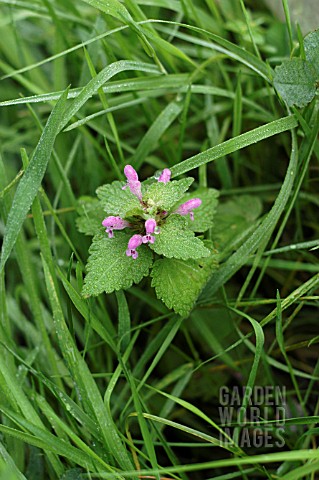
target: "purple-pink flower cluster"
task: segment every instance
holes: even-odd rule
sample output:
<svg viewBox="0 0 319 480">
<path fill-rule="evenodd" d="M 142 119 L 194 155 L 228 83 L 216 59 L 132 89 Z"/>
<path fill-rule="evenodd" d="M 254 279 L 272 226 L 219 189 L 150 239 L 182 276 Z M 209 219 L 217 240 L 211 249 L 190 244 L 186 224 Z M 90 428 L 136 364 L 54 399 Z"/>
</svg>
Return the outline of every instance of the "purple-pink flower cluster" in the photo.
<svg viewBox="0 0 319 480">
<path fill-rule="evenodd" d="M 137 249 L 140 245 L 148 243 L 153 244 L 155 241 L 155 235 L 160 233 L 160 229 L 156 222 L 155 218 L 147 218 L 144 224 L 145 234 L 135 234 L 130 238 L 126 252 L 126 255 L 136 259 L 138 255 Z M 127 179 L 127 184 L 122 188 L 124 189 L 129 188 L 132 194 L 136 196 L 143 205 L 141 186 L 136 170 L 130 165 L 126 165 L 124 169 L 124 173 Z M 126 228 L 130 228 L 132 225 L 127 221 L 118 216 L 108 216 L 102 221 L 102 225 L 106 228 L 106 232 L 109 238 L 113 238 L 114 236 L 113 230 L 122 230 Z M 189 214 L 191 220 L 194 220 L 194 214 L 193 210 L 199 207 L 202 202 L 199 198 L 193 198 L 180 205 L 173 213 L 174 213 L 184 216 Z M 168 168 L 164 168 L 157 182 L 166 183 L 170 182 L 171 172 Z"/>
</svg>

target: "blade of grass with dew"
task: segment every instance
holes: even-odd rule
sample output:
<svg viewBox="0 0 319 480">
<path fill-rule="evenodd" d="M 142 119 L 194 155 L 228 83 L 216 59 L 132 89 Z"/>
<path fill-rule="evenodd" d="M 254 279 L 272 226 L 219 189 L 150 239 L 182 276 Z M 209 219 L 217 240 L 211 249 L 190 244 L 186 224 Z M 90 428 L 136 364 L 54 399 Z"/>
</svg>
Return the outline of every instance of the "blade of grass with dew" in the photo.
<svg viewBox="0 0 319 480">
<path fill-rule="evenodd" d="M 52 158 L 54 165 L 55 165 L 60 176 L 61 181 L 65 191 L 68 197 L 68 200 L 72 206 L 76 206 L 76 199 L 69 181 L 65 172 L 61 161 L 55 149 L 53 147 L 52 154 Z M 42 134 L 44 128 L 39 117 L 34 109 L 30 104 L 27 104 L 27 107 L 31 113 L 31 114 L 35 120 L 35 122 L 38 127 L 41 134 Z"/>
<path fill-rule="evenodd" d="M 196 321 L 196 323 L 200 324 L 200 336 L 202 337 L 202 341 L 209 346 L 210 350 L 215 353 L 219 352 L 221 355 L 220 357 L 223 362 L 235 371 L 238 370 L 236 365 L 231 356 L 223 351 L 223 347 L 217 337 L 214 333 L 209 327 L 205 321 L 201 321 L 201 317 L 199 312 L 195 310 L 192 314 L 192 318 Z"/>
<path fill-rule="evenodd" d="M 308 126 L 308 135 L 304 137 L 304 138 L 299 149 L 299 158 L 298 162 L 302 165 L 302 169 L 297 172 L 296 178 L 297 180 L 296 185 L 290 199 L 288 200 L 285 215 L 280 224 L 279 229 L 273 242 L 271 248 L 275 248 L 284 230 L 293 207 L 296 203 L 303 181 L 305 175 L 308 170 L 308 166 L 315 144 L 319 129 L 319 118 L 317 114 L 314 114 L 310 122 L 312 126 L 311 130 Z M 255 296 L 261 281 L 267 268 L 272 261 L 268 257 L 264 263 L 260 260 L 268 242 L 268 237 L 265 236 L 264 241 L 260 244 L 251 269 L 244 283 L 238 296 L 238 301 L 240 301 L 244 294 L 254 274 L 257 267 L 261 265 L 261 271 L 257 279 L 254 284 L 251 294 L 252 297 Z M 299 121 L 300 116 L 299 114 L 298 119 Z"/>
<path fill-rule="evenodd" d="M 128 370 L 125 364 L 119 359 L 124 373 L 129 385 L 130 385 L 132 399 L 135 408 L 140 430 L 142 435 L 144 446 L 149 458 L 149 461 L 154 469 L 158 468 L 158 464 L 155 449 L 153 444 L 151 432 L 150 432 L 146 421 L 144 415 L 140 398 L 135 384 L 135 380 L 132 375 Z M 156 475 L 156 479 L 160 480 L 159 475 Z"/>
<path fill-rule="evenodd" d="M 107 3 L 100 0 L 82 0 L 108 15 L 113 16 L 122 22 L 125 22 L 138 36 L 144 49 L 148 56 L 154 59 L 155 62 L 162 71 L 165 72 L 165 70 L 157 56 L 156 52 L 146 37 L 144 33 L 137 22 L 135 22 L 133 18 L 125 6 L 117 0 L 108 0 Z"/>
<path fill-rule="evenodd" d="M 139 336 L 139 332 L 135 332 L 131 339 L 130 343 L 125 351 L 121 357 L 121 360 L 114 371 L 110 379 L 106 390 L 104 396 L 104 403 L 110 408 L 111 397 L 116 385 L 120 378 L 123 373 L 122 370 L 122 362 L 126 363 Z"/>
<path fill-rule="evenodd" d="M 298 467 L 294 466 L 292 471 L 285 475 L 281 477 L 282 479 L 283 480 L 298 480 L 305 477 L 306 474 L 312 474 L 312 478 L 315 478 L 315 473 L 319 471 L 319 461 L 310 461 L 310 462 L 302 466 Z"/>
<path fill-rule="evenodd" d="M 54 454 L 68 458 L 69 460 L 86 468 L 88 467 L 92 470 L 94 470 L 94 465 L 89 457 L 79 450 L 63 441 L 63 442 L 53 435 L 49 436 L 48 432 L 35 427 L 34 429 L 36 433 L 33 435 L 11 427 L 0 425 L 0 432 L 18 439 L 26 443 L 37 447 L 43 450 L 51 452 Z"/>
<path fill-rule="evenodd" d="M 111 112 L 107 112 L 106 116 L 115 140 L 115 142 L 120 159 L 123 164 L 124 158 L 120 140 L 116 123 Z M 88 50 L 84 49 L 85 56 L 92 78 L 95 78 L 97 75 L 94 65 L 89 55 Z M 98 90 L 99 97 L 101 101 L 102 105 L 105 111 L 109 107 L 106 96 L 101 86 Z"/>
<path fill-rule="evenodd" d="M 2 442 L 0 442 L 0 469 L 1 475 L 5 475 L 11 480 L 23 480 L 27 480 L 26 478 L 18 468 L 15 463 L 14 461 L 5 448 Z M 3 479 L 4 480 L 4 477 L 2 477 Z"/>
<path fill-rule="evenodd" d="M 193 372 L 189 365 L 187 367 L 183 366 L 182 368 L 178 368 L 178 375 L 176 383 L 173 388 L 171 392 L 172 397 L 180 398 L 183 392 L 191 380 Z M 159 416 L 161 417 L 168 418 L 170 415 L 176 403 L 174 399 L 170 399 L 168 398 L 163 406 L 160 411 Z M 159 391 L 159 385 L 157 385 L 156 390 Z"/>
<path fill-rule="evenodd" d="M 200 34 L 212 40 L 212 42 L 196 38 L 180 32 L 176 32 L 176 37 L 190 42 L 191 43 L 212 49 L 220 52 L 226 55 L 233 60 L 238 61 L 257 73 L 262 78 L 268 82 L 270 81 L 270 70 L 263 61 L 246 50 L 223 38 L 218 35 L 214 34 L 209 31 L 195 26 L 177 22 L 160 20 L 154 20 L 153 23 L 158 23 L 158 30 L 162 29 L 160 24 L 166 24 L 175 25 Z M 150 34 L 145 31 L 146 36 Z"/>
<path fill-rule="evenodd" d="M 293 115 L 290 115 L 261 126 L 226 141 L 219 145 L 214 146 L 202 153 L 198 154 L 183 161 L 171 168 L 172 173 L 172 177 L 178 176 L 202 165 L 215 160 L 221 157 L 229 154 L 265 139 L 286 131 L 296 127 L 298 123 L 296 119 Z"/>
<path fill-rule="evenodd" d="M 187 426 L 174 421 L 169 420 L 161 417 L 156 416 L 151 414 L 143 413 L 143 416 L 147 419 L 157 422 L 163 425 L 172 427 L 182 431 L 185 433 L 189 434 L 206 441 L 210 443 L 214 446 L 223 448 L 233 453 L 234 453 L 234 449 L 225 439 L 221 440 L 205 433 Z M 129 418 L 135 417 L 138 415 L 135 413 L 130 413 Z M 166 470 L 171 473 L 171 466 Z M 229 443 L 233 443 L 232 441 Z"/>
<path fill-rule="evenodd" d="M 98 334 L 111 348 L 115 353 L 117 350 L 114 340 L 116 334 L 115 330 L 112 324 L 109 321 L 105 327 L 89 308 L 87 303 L 75 289 L 71 283 L 67 279 L 61 270 L 57 267 L 57 272 L 65 290 L 73 304 L 78 311 L 84 319 L 88 322 L 90 322 L 92 327 Z"/>
<path fill-rule="evenodd" d="M 67 95 L 67 89 L 62 95 L 52 112 L 44 129 L 38 144 L 23 177 L 20 181 L 16 191 L 11 209 L 9 213 L 6 228 L 1 254 L 0 271 L 2 270 L 11 252 L 26 216 L 39 189 L 47 167 L 56 137 L 60 131 L 59 126 L 65 111 Z"/>
<path fill-rule="evenodd" d="M 158 69 L 150 64 L 139 62 L 121 60 L 109 65 L 97 74 L 93 79 L 88 82 L 86 86 L 82 88 L 78 96 L 73 101 L 66 111 L 60 124 L 60 128 L 62 131 L 67 124 L 92 95 L 96 94 L 101 87 L 111 78 L 121 72 L 132 70 L 151 73 L 158 73 Z"/>
<path fill-rule="evenodd" d="M 83 451 L 85 455 L 90 457 L 92 461 L 104 468 L 113 471 L 112 467 L 111 467 L 98 455 L 75 433 L 73 429 L 68 426 L 54 411 L 45 399 L 41 396 L 37 394 L 36 399 L 37 403 L 41 410 L 45 415 L 50 422 L 55 424 L 55 431 L 59 428 L 67 435 L 73 443 L 78 449 Z"/>
<path fill-rule="evenodd" d="M 289 370 L 291 381 L 295 389 L 296 394 L 299 402 L 305 416 L 306 412 L 302 406 L 303 402 L 301 394 L 298 383 L 295 377 L 292 366 L 287 354 L 285 346 L 283 331 L 282 318 L 281 301 L 279 292 L 277 289 L 277 304 L 276 327 L 276 337 L 279 347 L 287 366 Z"/>
<path fill-rule="evenodd" d="M 33 407 L 31 402 L 23 391 L 16 375 L 14 371 L 8 369 L 1 352 L 0 357 L 0 389 L 3 393 L 7 392 L 11 393 L 7 397 L 13 409 L 20 412 L 36 426 L 40 428 L 45 428 L 41 420 L 36 411 Z M 56 455 L 50 453 L 50 448 L 47 454 L 49 460 L 53 468 L 57 475 L 61 475 L 63 471 L 62 464 Z"/>
<path fill-rule="evenodd" d="M 243 451 L 239 447 L 237 443 L 224 432 L 222 428 L 221 428 L 212 420 L 198 408 L 187 401 L 168 393 L 158 390 L 153 387 L 149 386 L 147 387 L 155 391 L 159 394 L 164 396 L 174 403 L 176 403 L 192 413 L 202 419 L 210 425 L 217 430 L 229 447 L 233 453 L 239 455 L 243 454 Z"/>
<path fill-rule="evenodd" d="M 95 420 L 99 426 L 106 447 L 120 466 L 125 469 L 131 467 L 131 462 L 125 448 L 122 443 L 117 429 L 109 411 L 104 405 L 98 388 L 85 362 L 76 347 L 71 336 L 66 324 L 58 296 L 48 267 L 43 257 L 42 258 L 43 265 L 45 276 L 46 284 L 52 309 L 57 332 L 58 340 L 60 344 L 61 350 L 76 383 L 80 389 L 83 397 L 83 402 L 85 400 L 90 411 L 94 414 Z"/>
<path fill-rule="evenodd" d="M 145 381 L 147 380 L 148 376 L 155 367 L 167 348 L 169 348 L 171 340 L 177 332 L 182 320 L 176 321 L 176 316 L 174 315 L 148 344 L 134 367 L 132 373 L 134 378 L 138 378 L 142 375 L 147 363 L 151 360 L 153 355 L 157 353 L 156 357 L 148 371 Z M 128 387 L 126 384 L 119 395 L 117 404 L 114 405 L 112 411 L 114 415 L 119 409 L 119 405 L 122 403 L 128 392 Z M 130 399 L 126 407 L 127 408 L 130 404 Z"/>
<path fill-rule="evenodd" d="M 245 415 L 253 390 L 258 371 L 259 364 L 261 359 L 265 339 L 263 330 L 259 323 L 249 315 L 239 311 L 233 308 L 229 307 L 234 312 L 243 317 L 247 319 L 253 327 L 256 339 L 256 343 L 254 357 L 252 365 L 246 385 L 245 392 L 243 397 L 242 404 L 239 410 L 239 415 L 238 417 L 239 421 L 239 425 L 244 424 Z M 235 429 L 233 435 L 234 440 L 237 444 L 239 440 L 241 427 Z"/>
<path fill-rule="evenodd" d="M 28 297 L 28 299 L 33 318 L 41 339 L 40 343 L 42 347 L 40 350 L 42 355 L 46 352 L 50 359 L 50 361 L 47 365 L 49 368 L 48 372 L 51 374 L 58 373 L 56 358 L 50 340 L 46 325 L 44 319 L 43 312 L 41 306 L 41 300 L 39 300 L 39 286 L 36 280 L 36 276 L 29 247 L 22 231 L 17 236 L 15 246 L 15 250 L 18 264 L 23 280 Z M 6 181 L 6 173 L 1 156 L 0 156 L 0 171 L 2 174 L 0 184 Z M 4 208 L 3 217 L 5 219 L 7 215 L 6 211 L 10 209 L 10 202 L 9 198 L 5 198 L 3 208 Z M 59 377 L 56 377 L 56 382 L 62 387 Z M 4 276 L 4 269 L 1 275 Z"/>
<path fill-rule="evenodd" d="M 296 135 L 292 130 L 292 143 L 291 156 L 285 178 L 279 193 L 272 208 L 260 225 L 252 234 L 248 240 L 223 264 L 217 272 L 212 275 L 203 291 L 200 301 L 211 299 L 212 295 L 237 271 L 244 265 L 248 257 L 258 248 L 259 244 L 265 241 L 265 237 L 269 238 L 279 219 L 289 199 L 293 187 L 298 160 L 298 151 Z"/>
<path fill-rule="evenodd" d="M 156 147 L 157 143 L 163 134 L 171 125 L 176 118 L 182 110 L 182 106 L 181 102 L 174 101 L 168 104 L 158 116 L 148 130 L 142 139 L 135 151 L 134 155 L 131 157 L 130 162 L 137 170 L 141 167 L 147 155 Z"/>
<path fill-rule="evenodd" d="M 97 439 L 100 439 L 100 435 L 96 428 L 96 424 L 64 391 L 59 390 L 57 386 L 50 380 L 41 373 L 34 369 L 31 365 L 27 363 L 18 355 L 10 349 L 11 348 L 6 347 L 13 357 L 22 365 L 24 365 L 28 372 L 32 373 L 39 381 L 42 385 L 48 388 L 48 389 L 56 399 L 58 403 L 62 405 L 64 410 L 73 416 L 79 424 L 89 431 L 92 436 Z"/>
<path fill-rule="evenodd" d="M 118 335 L 119 349 L 121 353 L 124 353 L 128 346 L 130 342 L 131 336 L 131 322 L 130 313 L 126 299 L 124 291 L 117 291 L 116 296 L 118 304 Z"/>
<path fill-rule="evenodd" d="M 193 84 L 189 87 L 189 74 L 178 74 L 162 75 L 154 70 L 152 76 L 137 78 L 132 78 L 124 80 L 111 81 L 102 87 L 105 94 L 113 93 L 138 92 L 145 95 L 149 92 L 155 96 L 160 96 L 166 93 L 186 93 L 190 87 L 192 93 L 214 95 L 232 99 L 235 98 L 235 93 L 231 92 L 226 89 L 210 85 L 198 84 Z M 62 92 L 53 92 L 47 94 L 37 95 L 13 99 L 0 102 L 0 107 L 7 106 L 49 102 L 57 100 Z M 266 115 L 267 111 L 259 106 L 256 102 L 253 102 L 244 96 L 242 100 L 245 105 L 253 106 L 257 111 Z M 68 99 L 77 98 L 84 87 L 69 89 Z M 63 130 L 65 131 L 71 130 L 72 124 Z M 115 98 L 110 100 L 110 104 L 118 100 Z M 273 117 L 268 113 L 269 118 Z M 157 72 L 157 76 L 153 75 Z"/>
<path fill-rule="evenodd" d="M 166 469 L 160 469 L 156 470 L 148 469 L 143 469 L 138 472 L 132 470 L 120 473 L 126 478 L 139 478 L 143 475 L 165 474 L 168 470 L 169 473 L 190 472 L 198 472 L 211 469 L 236 467 L 243 465 L 253 465 L 267 463 L 273 463 L 286 461 L 291 462 L 310 460 L 317 460 L 319 455 L 318 450 L 306 449 L 305 450 L 293 451 L 287 451 L 247 456 L 243 458 L 234 458 L 211 461 L 199 463 L 182 465 L 175 467 L 170 467 Z M 111 474 L 106 473 L 99 475 L 99 478 L 112 478 Z"/>
</svg>

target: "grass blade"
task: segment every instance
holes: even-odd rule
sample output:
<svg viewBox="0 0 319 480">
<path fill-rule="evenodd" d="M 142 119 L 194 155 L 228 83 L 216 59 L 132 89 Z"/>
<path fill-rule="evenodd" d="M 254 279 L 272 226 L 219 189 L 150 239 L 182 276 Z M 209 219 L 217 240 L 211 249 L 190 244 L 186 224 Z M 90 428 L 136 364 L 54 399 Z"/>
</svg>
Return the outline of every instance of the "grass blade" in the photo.
<svg viewBox="0 0 319 480">
<path fill-rule="evenodd" d="M 207 163 L 234 152 L 265 139 L 294 128 L 299 124 L 293 114 L 261 126 L 255 129 L 232 138 L 203 152 L 185 160 L 176 165 L 171 168 L 172 173 L 172 177 L 175 177 Z"/>
<path fill-rule="evenodd" d="M 2 271 L 14 245 L 23 223 L 28 212 L 39 189 L 47 167 L 56 137 L 60 130 L 60 125 L 65 109 L 68 91 L 67 89 L 61 96 L 53 110 L 44 129 L 38 144 L 23 177 L 20 181 L 16 191 L 11 209 L 9 213 L 1 254 L 0 271 Z"/>
</svg>

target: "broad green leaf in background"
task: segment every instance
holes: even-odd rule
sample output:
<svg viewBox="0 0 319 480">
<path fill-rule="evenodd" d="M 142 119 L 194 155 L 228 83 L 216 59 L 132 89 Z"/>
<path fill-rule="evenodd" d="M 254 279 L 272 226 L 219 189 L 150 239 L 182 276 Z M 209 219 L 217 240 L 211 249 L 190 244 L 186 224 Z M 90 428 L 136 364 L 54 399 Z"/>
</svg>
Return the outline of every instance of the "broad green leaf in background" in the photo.
<svg viewBox="0 0 319 480">
<path fill-rule="evenodd" d="M 105 212 L 101 206 L 101 203 L 97 199 L 89 197 L 82 197 L 79 201 L 78 212 L 80 216 L 76 220 L 76 224 L 79 232 L 83 233 L 87 235 L 93 236 L 103 229 L 102 222 L 105 217 Z"/>
<path fill-rule="evenodd" d="M 33 155 L 17 188 L 13 201 L 11 209 L 8 216 L 1 254 L 0 271 L 2 270 L 11 252 L 26 216 L 41 185 L 53 148 L 56 136 L 58 135 L 67 100 L 68 89 L 62 95 L 52 111 Z"/>
<path fill-rule="evenodd" d="M 274 86 L 278 92 L 289 106 L 295 105 L 299 107 L 302 107 L 306 105 L 314 98 L 316 91 L 316 81 L 318 80 L 319 76 L 314 67 L 311 63 L 300 58 L 292 58 L 294 59 L 284 61 L 280 66 L 276 67 L 274 78 Z"/>
<path fill-rule="evenodd" d="M 259 197 L 250 195 L 241 195 L 220 203 L 217 208 L 212 236 L 216 247 L 219 251 L 227 249 L 228 250 L 235 248 L 237 244 L 245 238 L 256 221 L 262 212 L 262 204 Z"/>
<path fill-rule="evenodd" d="M 204 245 L 204 243 L 198 238 L 194 236 L 194 233 L 187 228 L 187 223 L 186 219 L 179 215 L 171 215 L 163 226 L 160 227 L 160 233 L 156 235 L 154 244 L 149 246 L 158 254 L 163 255 L 166 257 L 186 260 L 189 259 L 197 259 L 209 256 L 210 252 Z"/>
<path fill-rule="evenodd" d="M 143 200 L 147 202 L 149 206 L 153 205 L 163 210 L 169 210 L 181 197 L 190 186 L 193 183 L 194 179 L 190 177 L 181 180 L 168 182 L 169 183 L 157 182 L 150 185 L 143 196 Z"/>
<path fill-rule="evenodd" d="M 124 182 L 116 181 L 111 184 L 107 184 L 102 186 L 98 188 L 96 192 L 102 206 L 107 214 L 112 215 L 118 215 L 124 217 L 132 214 L 132 212 L 141 210 L 141 206 L 139 201 L 137 197 L 127 188 L 123 190 L 122 188 L 125 184 Z"/>
<path fill-rule="evenodd" d="M 208 259 L 196 260 L 189 260 L 185 261 L 173 258 L 171 259 L 165 258 L 157 260 L 153 265 L 152 274 L 152 285 L 155 289 L 157 295 L 165 304 L 168 308 L 172 308 L 177 313 L 183 316 L 187 316 L 193 307 L 199 294 L 212 270 L 216 268 L 217 264 L 216 259 L 216 254 L 211 251 L 211 255 Z"/>
<path fill-rule="evenodd" d="M 195 198 L 199 198 L 202 200 L 202 204 L 194 210 L 194 219 L 193 221 L 189 219 L 188 226 L 192 231 L 197 232 L 204 232 L 213 226 L 215 213 L 217 208 L 219 192 L 215 189 L 202 187 L 191 193 L 187 192 L 178 203 L 176 206 L 177 207 L 181 204 L 191 199 Z"/>
<path fill-rule="evenodd" d="M 87 273 L 83 290 L 83 295 L 89 296 L 92 295 L 96 296 L 103 292 L 110 293 L 116 290 L 127 289 L 134 283 L 139 283 L 144 276 L 148 275 L 152 262 L 153 255 L 151 250 L 145 245 L 141 245 L 138 249 L 138 259 L 126 256 L 126 251 L 129 240 L 131 236 L 123 232 L 115 232 L 115 238 L 109 238 L 105 235 L 96 235 L 93 239 L 93 241 L 89 251 L 90 255 L 87 266 Z"/>
<path fill-rule="evenodd" d="M 317 73 L 317 80 L 319 77 L 319 30 L 315 30 L 307 35 L 304 39 L 304 48 L 305 52 L 306 60 L 312 64 Z"/>
</svg>

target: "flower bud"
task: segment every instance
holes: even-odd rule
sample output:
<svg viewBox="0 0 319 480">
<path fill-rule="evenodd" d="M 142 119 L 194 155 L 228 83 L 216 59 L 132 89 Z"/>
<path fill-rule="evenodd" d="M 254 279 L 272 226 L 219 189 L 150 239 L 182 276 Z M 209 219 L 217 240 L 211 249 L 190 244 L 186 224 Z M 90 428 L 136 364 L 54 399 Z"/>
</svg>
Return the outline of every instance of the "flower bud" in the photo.
<svg viewBox="0 0 319 480">
<path fill-rule="evenodd" d="M 187 201 L 178 207 L 175 213 L 177 213 L 183 216 L 190 214 L 190 219 L 194 221 L 194 214 L 193 209 L 198 208 L 202 203 L 201 199 L 197 198 L 194 198 Z"/>
<path fill-rule="evenodd" d="M 170 169 L 166 168 L 162 171 L 162 172 L 158 180 L 158 182 L 167 183 L 169 182 L 171 177 L 171 173 Z"/>
</svg>

